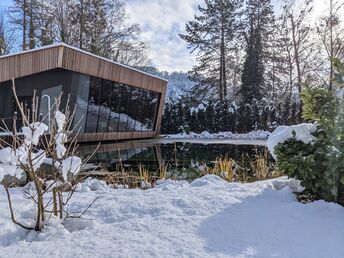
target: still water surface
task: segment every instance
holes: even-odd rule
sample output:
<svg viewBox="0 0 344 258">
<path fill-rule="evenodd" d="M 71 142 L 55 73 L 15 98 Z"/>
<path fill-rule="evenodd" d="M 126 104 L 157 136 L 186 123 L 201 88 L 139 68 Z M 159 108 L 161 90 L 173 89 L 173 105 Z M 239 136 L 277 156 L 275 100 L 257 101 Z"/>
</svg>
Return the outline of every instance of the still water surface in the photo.
<svg viewBox="0 0 344 258">
<path fill-rule="evenodd" d="M 175 179 L 182 179 L 191 180 L 201 176 L 202 168 L 205 166 L 212 167 L 217 157 L 227 157 L 233 159 L 249 174 L 251 169 L 251 163 L 259 156 L 263 156 L 267 151 L 263 141 L 236 141 L 238 142 L 219 140 L 191 140 L 191 141 L 167 139 L 154 139 L 152 140 L 131 141 L 119 143 L 102 144 L 94 155 L 92 156 L 84 170 L 89 172 L 94 171 L 94 168 L 105 169 L 111 172 L 119 171 L 120 167 L 124 167 L 128 171 L 132 170 L 137 172 L 139 166 L 144 166 L 149 172 L 153 174 L 158 172 L 160 166 L 168 166 L 168 177 Z M 96 149 L 97 145 L 81 145 L 79 149 L 79 155 L 85 159 Z M 273 160 L 269 157 L 269 166 L 274 167 Z"/>
</svg>

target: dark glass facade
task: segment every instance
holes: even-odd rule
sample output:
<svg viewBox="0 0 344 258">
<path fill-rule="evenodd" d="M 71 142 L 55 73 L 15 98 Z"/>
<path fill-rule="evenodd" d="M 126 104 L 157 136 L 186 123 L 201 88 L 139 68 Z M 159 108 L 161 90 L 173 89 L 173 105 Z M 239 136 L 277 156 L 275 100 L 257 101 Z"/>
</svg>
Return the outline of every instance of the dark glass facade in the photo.
<svg viewBox="0 0 344 258">
<path fill-rule="evenodd" d="M 78 99 L 75 112 L 76 119 L 74 120 L 75 128 L 79 122 L 78 131 L 81 133 L 92 133 L 96 132 L 100 133 L 113 132 L 133 132 L 154 131 L 155 129 L 158 110 L 158 106 L 160 99 L 160 93 L 155 92 L 131 86 L 94 77 L 90 77 L 88 87 L 82 86 L 78 88 Z M 80 116 L 87 113 L 85 123 L 80 124 Z M 88 89 L 87 101 L 85 101 L 86 95 Z"/>
<path fill-rule="evenodd" d="M 135 132 L 150 132 L 155 131 L 158 112 L 161 95 L 160 93 L 143 89 L 136 87 L 62 69 L 56 69 L 36 74 L 21 78 L 16 81 L 17 92 L 19 99 L 32 99 L 33 90 L 37 88 L 37 95 L 41 97 L 46 96 L 40 100 L 40 114 L 43 120 L 51 119 L 53 112 L 52 106 L 56 97 L 62 93 L 63 95 L 61 107 L 65 106 L 69 94 L 70 97 L 70 106 L 75 108 L 74 120 L 72 126 L 74 131 L 80 133 Z M 0 96 L 4 100 L 0 105 L 0 118 L 12 118 L 16 108 L 13 96 L 9 99 L 7 94 L 12 94 L 11 87 L 11 82 L 0 83 Z M 10 119 L 8 125 L 10 129 L 12 123 Z"/>
</svg>

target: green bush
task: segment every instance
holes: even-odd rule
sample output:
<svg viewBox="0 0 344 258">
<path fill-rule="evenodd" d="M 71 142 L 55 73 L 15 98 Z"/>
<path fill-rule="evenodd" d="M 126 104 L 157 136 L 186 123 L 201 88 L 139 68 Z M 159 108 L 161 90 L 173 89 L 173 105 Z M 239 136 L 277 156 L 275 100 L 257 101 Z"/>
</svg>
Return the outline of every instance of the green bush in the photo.
<svg viewBox="0 0 344 258">
<path fill-rule="evenodd" d="M 279 169 L 283 171 L 289 176 L 299 179 L 307 192 L 321 199 L 328 201 L 340 202 L 344 204 L 344 138 L 344 100 L 336 95 L 334 91 L 318 87 L 306 87 L 302 93 L 303 111 L 303 118 L 309 122 L 317 123 L 317 132 L 314 133 L 316 140 L 308 145 L 296 139 L 295 134 L 293 138 L 275 147 L 275 152 Z M 344 71 L 344 67 L 337 59 L 335 63 L 339 73 L 336 74 L 336 78 L 343 78 Z M 336 85 L 338 90 L 344 85 L 338 79 Z"/>
<path fill-rule="evenodd" d="M 296 140 L 296 138 L 290 139 L 284 143 L 276 146 L 275 151 L 277 158 L 277 162 L 278 168 L 286 173 L 289 177 L 293 177 L 300 180 L 303 187 L 305 187 L 306 191 L 320 199 L 323 199 L 327 201 L 337 201 L 338 193 L 338 186 L 340 163 L 333 160 L 338 158 L 338 152 L 334 147 L 327 145 L 327 137 L 324 131 L 320 130 L 314 135 L 318 138 L 313 144 L 306 144 L 300 141 Z"/>
</svg>

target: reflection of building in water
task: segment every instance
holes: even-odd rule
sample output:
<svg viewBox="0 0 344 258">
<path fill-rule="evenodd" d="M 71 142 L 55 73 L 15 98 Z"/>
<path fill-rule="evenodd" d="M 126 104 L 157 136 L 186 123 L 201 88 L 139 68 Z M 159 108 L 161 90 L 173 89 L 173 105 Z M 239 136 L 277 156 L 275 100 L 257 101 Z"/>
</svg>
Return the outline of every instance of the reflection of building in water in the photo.
<svg viewBox="0 0 344 258">
<path fill-rule="evenodd" d="M 141 164 L 151 171 L 157 171 L 163 163 L 161 154 L 160 145 L 155 143 L 151 143 L 143 141 L 138 141 L 134 142 L 124 142 L 112 144 L 104 144 L 100 145 L 96 152 L 93 156 L 90 156 L 97 147 L 97 145 L 79 145 L 78 152 L 81 157 L 85 159 L 91 157 L 86 168 L 91 169 L 99 165 L 106 168 L 110 170 L 116 170 L 121 164 L 125 167 L 129 167 L 136 168 Z"/>
<path fill-rule="evenodd" d="M 167 82 L 159 78 L 105 59 L 63 44 L 57 44 L 17 54 L 0 57 L 0 118 L 5 120 L 11 130 L 13 113 L 18 109 L 12 96 L 11 81 L 12 77 L 16 78 L 17 93 L 20 101 L 24 104 L 25 109 L 30 109 L 32 104 L 33 89 L 37 89 L 37 95 L 42 97 L 38 109 L 44 122 L 48 123 L 54 113 L 54 100 L 63 93 L 62 108 L 67 103 L 68 95 L 70 96 L 70 107 L 76 109 L 73 124 L 73 131 L 80 133 L 78 141 L 89 141 L 116 140 L 156 137 L 159 133 Z"/>
</svg>

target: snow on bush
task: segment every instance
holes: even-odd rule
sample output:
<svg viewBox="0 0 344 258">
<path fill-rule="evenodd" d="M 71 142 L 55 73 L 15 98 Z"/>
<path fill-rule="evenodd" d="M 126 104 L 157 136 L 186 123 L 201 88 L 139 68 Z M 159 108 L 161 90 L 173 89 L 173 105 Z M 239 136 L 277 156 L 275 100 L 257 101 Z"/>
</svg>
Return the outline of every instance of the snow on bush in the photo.
<svg viewBox="0 0 344 258">
<path fill-rule="evenodd" d="M 67 149 L 64 144 L 69 140 L 66 133 L 66 116 L 59 111 L 55 111 L 55 120 L 52 120 L 49 126 L 40 122 L 35 122 L 29 123 L 27 118 L 24 113 L 26 126 L 22 127 L 23 140 L 17 135 L 13 136 L 15 142 L 19 144 L 19 148 L 13 149 L 10 147 L 4 148 L 0 150 L 0 182 L 3 182 L 9 198 L 7 199 L 11 204 L 11 199 L 9 195 L 8 183 L 2 181 L 6 175 L 18 178 L 22 176 L 24 172 L 28 175 L 29 180 L 32 182 L 34 191 L 24 193 L 36 202 L 36 222 L 35 226 L 29 225 L 24 225 L 14 219 L 13 210 L 11 209 L 11 216 L 14 223 L 21 226 L 26 229 L 34 229 L 40 232 L 48 220 L 45 212 L 53 213 L 56 217 L 59 213 L 61 219 L 66 216 L 64 208 L 69 199 L 65 201 L 63 199 L 63 187 L 68 184 L 67 174 L 75 176 L 80 170 L 82 163 L 81 159 L 75 156 L 71 153 L 67 153 Z M 39 143 L 41 138 L 49 129 L 50 140 L 47 146 L 43 145 L 45 149 L 40 149 Z M 51 203 L 45 203 L 44 198 L 45 193 L 53 191 L 53 208 Z M 43 170 L 37 173 L 42 167 L 43 163 L 52 165 L 51 169 Z M 46 173 L 55 180 L 47 180 Z"/>
<path fill-rule="evenodd" d="M 62 112 L 58 111 L 56 111 L 55 114 L 55 118 L 57 126 L 57 133 L 55 137 L 56 147 L 56 152 L 58 159 L 62 159 L 65 155 L 67 150 L 65 146 L 65 142 L 66 143 L 68 139 L 67 135 L 63 132 L 65 127 L 66 121 L 66 117 Z"/>
<path fill-rule="evenodd" d="M 64 129 L 65 124 L 66 120 L 66 116 L 61 112 L 60 111 L 56 111 L 55 114 L 55 118 L 57 126 L 57 129 L 58 133 L 61 133 Z"/>
<path fill-rule="evenodd" d="M 276 159 L 275 153 L 275 148 L 278 144 L 286 142 L 287 140 L 292 138 L 295 137 L 295 139 L 303 142 L 307 144 L 312 142 L 316 140 L 316 137 L 313 136 L 312 133 L 315 133 L 317 128 L 315 124 L 307 123 L 302 123 L 304 124 L 300 124 L 291 126 L 280 126 L 275 129 L 273 133 L 270 134 L 267 141 L 267 146 L 272 156 Z"/>
<path fill-rule="evenodd" d="M 81 158 L 74 156 L 66 158 L 62 162 L 62 175 L 65 181 L 67 178 L 68 173 L 75 175 L 79 172 L 82 164 Z"/>
<path fill-rule="evenodd" d="M 35 173 L 40 167 L 43 163 L 46 157 L 45 151 L 37 148 L 32 148 L 38 145 L 40 139 L 44 133 L 48 130 L 48 126 L 43 123 L 37 122 L 33 122 L 27 126 L 22 128 L 22 131 L 24 136 L 24 140 L 21 146 L 20 145 L 17 149 L 13 149 L 9 147 L 4 148 L 0 150 L 0 182 L 2 181 L 5 175 L 7 175 L 15 177 L 20 178 L 23 172 L 20 166 L 32 167 Z"/>
<path fill-rule="evenodd" d="M 23 127 L 22 130 L 23 134 L 24 134 L 27 145 L 31 144 L 31 143 L 36 146 L 38 143 L 41 136 L 49 129 L 48 126 L 43 123 L 39 122 L 35 122 L 26 127 Z"/>
</svg>

